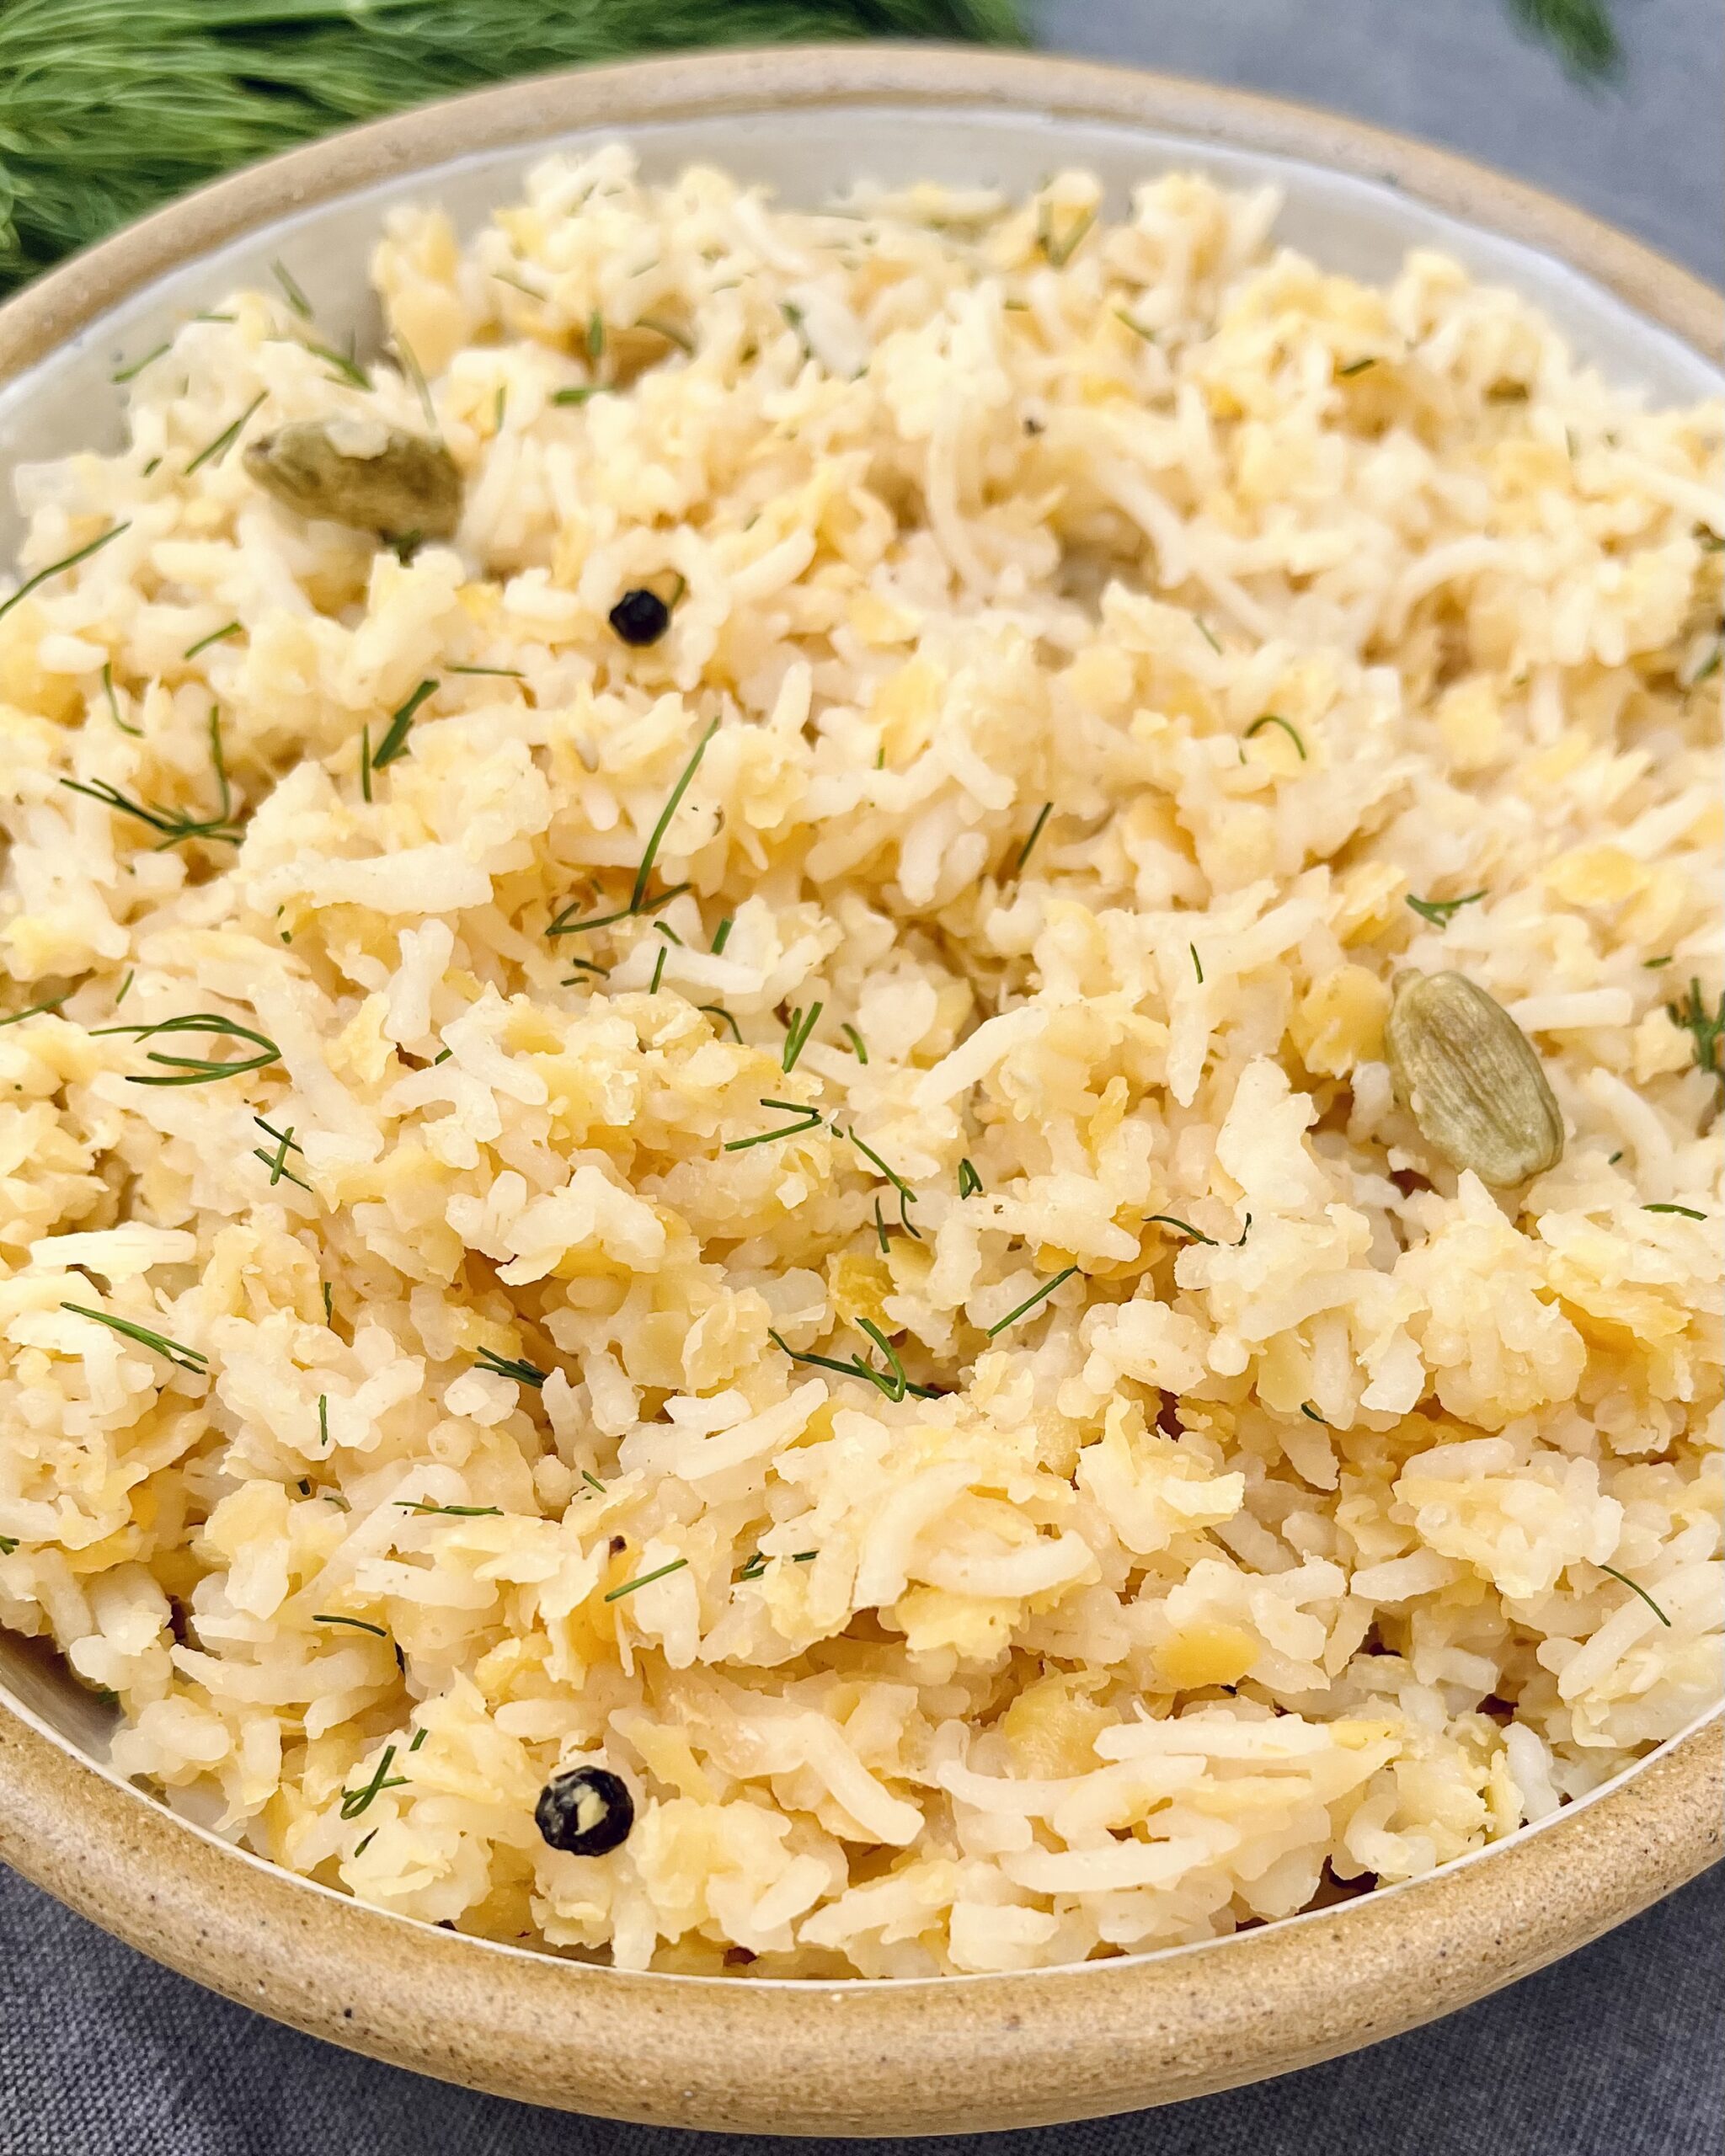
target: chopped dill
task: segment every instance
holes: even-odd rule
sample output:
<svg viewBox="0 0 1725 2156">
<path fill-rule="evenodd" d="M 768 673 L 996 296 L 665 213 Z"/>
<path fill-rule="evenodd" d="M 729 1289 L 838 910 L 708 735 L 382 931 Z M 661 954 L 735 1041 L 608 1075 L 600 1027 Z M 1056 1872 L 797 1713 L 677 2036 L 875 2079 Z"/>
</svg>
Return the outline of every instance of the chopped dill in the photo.
<svg viewBox="0 0 1725 2156">
<path fill-rule="evenodd" d="M 328 1402 L 327 1395 L 319 1395 L 318 1401 L 318 1416 L 320 1435 L 320 1444 L 326 1449 L 330 1442 L 330 1433 L 328 1422 Z"/>
<path fill-rule="evenodd" d="M 180 1056 L 149 1049 L 147 1059 L 164 1066 L 171 1075 L 130 1075 L 126 1082 L 158 1087 L 184 1086 L 258 1070 L 280 1060 L 280 1050 L 268 1037 L 219 1013 L 194 1013 L 142 1025 L 119 1025 L 91 1029 L 93 1035 L 131 1033 L 142 1041 L 159 1036 L 192 1033 L 251 1043 L 259 1052 L 254 1055 L 228 1059 Z"/>
<path fill-rule="evenodd" d="M 1304 1402 L 1298 1412 L 1304 1417 L 1322 1427 L 1328 1428 L 1326 1419 L 1311 1402 Z"/>
<path fill-rule="evenodd" d="M 392 1744 L 387 1746 L 371 1782 L 358 1790 L 351 1790 L 343 1788 L 339 1817 L 344 1822 L 362 1814 L 382 1790 L 405 1785 L 407 1777 L 390 1775 L 388 1771 L 396 1756 L 397 1747 Z"/>
<path fill-rule="evenodd" d="M 659 335 L 688 355 L 693 355 L 697 349 L 694 340 L 686 330 L 658 317 L 644 316 L 638 318 L 635 327 Z"/>
<path fill-rule="evenodd" d="M 958 1195 L 961 1200 L 984 1192 L 984 1186 L 979 1173 L 969 1158 L 961 1158 L 958 1166 L 957 1176 Z"/>
<path fill-rule="evenodd" d="M 67 556 L 31 575 L 5 599 L 0 600 L 0 618 L 45 583 L 89 558 L 130 526 L 130 519 L 113 524 L 95 539 Z"/>
<path fill-rule="evenodd" d="M 374 1828 L 367 1832 L 355 1846 L 352 1854 L 355 1859 L 361 1856 L 375 1838 L 379 1830 Z"/>
<path fill-rule="evenodd" d="M 585 328 L 585 344 L 589 360 L 596 365 L 602 358 L 606 350 L 606 327 L 600 308 L 595 305 L 590 315 Z"/>
<path fill-rule="evenodd" d="M 369 392 L 375 387 L 369 373 L 352 355 L 309 340 L 303 340 L 304 350 L 323 360 L 334 371 L 337 378 L 360 390 Z"/>
<path fill-rule="evenodd" d="M 195 642 L 183 653 L 182 659 L 188 662 L 209 647 L 243 632 L 243 624 L 235 619 Z"/>
<path fill-rule="evenodd" d="M 302 319 L 310 320 L 313 318 L 314 310 L 307 296 L 283 263 L 278 259 L 270 264 L 270 271 L 292 311 Z"/>
<path fill-rule="evenodd" d="M 1666 954 L 1650 958 L 1642 962 L 1643 969 L 1653 970 L 1659 969 L 1670 964 L 1673 961 L 1672 954 Z"/>
<path fill-rule="evenodd" d="M 1123 323 L 1135 336 L 1146 343 L 1154 345 L 1156 341 L 1156 334 L 1135 320 L 1124 307 L 1115 307 L 1112 311 L 1115 318 Z"/>
<path fill-rule="evenodd" d="M 333 1289 L 331 1283 L 323 1281 L 321 1284 L 322 1296 L 327 1324 L 333 1324 L 334 1319 Z"/>
<path fill-rule="evenodd" d="M 502 1508 L 495 1506 L 481 1507 L 440 1504 L 421 1500 L 396 1500 L 397 1507 L 419 1515 L 436 1515 L 464 1518 L 504 1517 Z"/>
<path fill-rule="evenodd" d="M 1054 808 L 1054 802 L 1049 801 L 1044 803 L 1028 836 L 1017 856 L 1013 870 L 1014 875 L 1022 873 Z"/>
<path fill-rule="evenodd" d="M 1641 1598 L 1653 1611 L 1664 1626 L 1671 1629 L 1671 1620 L 1658 1603 L 1648 1591 L 1620 1571 L 1609 1565 L 1602 1564 L 1598 1568 L 1617 1580 Z"/>
<path fill-rule="evenodd" d="M 128 817 L 163 835 L 155 851 L 197 838 L 213 843 L 238 844 L 242 835 L 233 818 L 232 794 L 222 748 L 218 707 L 211 706 L 209 719 L 211 762 L 218 788 L 219 808 L 214 817 L 199 819 L 157 803 L 132 800 L 104 780 L 85 782 L 61 777 L 59 785 Z"/>
<path fill-rule="evenodd" d="M 841 1022 L 840 1029 L 846 1037 L 859 1064 L 865 1066 L 868 1064 L 869 1059 L 866 1043 L 858 1029 L 852 1023 Z"/>
<path fill-rule="evenodd" d="M 372 766 L 369 722 L 362 725 L 360 739 L 360 770 L 362 798 L 369 805 L 373 800 L 371 777 Z"/>
<path fill-rule="evenodd" d="M 660 986 L 668 955 L 668 947 L 661 945 L 658 950 L 649 991 L 649 995 L 657 995 Z"/>
<path fill-rule="evenodd" d="M 574 386 L 560 389 L 553 392 L 549 401 L 554 406 L 581 406 L 602 392 L 602 384 Z"/>
<path fill-rule="evenodd" d="M 1094 205 L 1080 214 L 1063 235 L 1055 236 L 1052 228 L 1052 205 L 1045 202 L 1040 207 L 1036 237 L 1039 248 L 1051 268 L 1059 269 L 1065 267 L 1096 221 L 1097 212 Z"/>
<path fill-rule="evenodd" d="M 1703 1211 L 1673 1202 L 1658 1202 L 1645 1204 L 1642 1209 L 1653 1214 L 1678 1215 L 1698 1222 L 1705 1221 L 1707 1216 Z"/>
<path fill-rule="evenodd" d="M 1204 985 L 1204 974 L 1200 958 L 1194 943 L 1188 942 L 1188 951 L 1198 985 Z"/>
<path fill-rule="evenodd" d="M 782 1052 L 782 1068 L 788 1075 L 794 1068 L 807 1044 L 824 1007 L 823 1002 L 816 1001 L 805 1014 L 800 1007 L 793 1011 L 788 1027 L 787 1036 Z"/>
<path fill-rule="evenodd" d="M 439 685 L 434 678 L 422 680 L 403 704 L 392 714 L 387 729 L 370 759 L 373 770 L 384 768 L 404 753 L 412 723 L 419 709 L 436 691 Z"/>
<path fill-rule="evenodd" d="M 489 1374 L 508 1378 L 536 1389 L 542 1389 L 550 1374 L 524 1358 L 502 1358 L 488 1348 L 479 1350 L 475 1358 L 476 1367 Z"/>
<path fill-rule="evenodd" d="M 1356 376 L 1379 364 L 1375 355 L 1370 355 L 1348 363 L 1335 370 L 1338 379 L 1349 379 Z"/>
<path fill-rule="evenodd" d="M 888 1356 L 889 1368 L 882 1372 L 855 1353 L 848 1361 L 793 1349 L 776 1330 L 769 1329 L 769 1337 L 794 1362 L 829 1370 L 842 1376 L 861 1379 L 873 1385 L 891 1401 L 901 1401 L 908 1394 L 922 1399 L 941 1396 L 937 1389 L 913 1385 L 904 1372 L 901 1362 L 884 1334 L 868 1320 L 859 1318 L 858 1325 Z"/>
<path fill-rule="evenodd" d="M 99 1323 L 154 1351 L 179 1366 L 198 1374 L 207 1374 L 208 1356 L 202 1352 L 185 1346 L 131 1321 L 73 1303 L 62 1301 L 60 1308 Z"/>
<path fill-rule="evenodd" d="M 788 1138 L 799 1136 L 820 1126 L 822 1117 L 820 1109 L 791 1104 L 791 1111 L 804 1118 L 800 1122 L 735 1140 L 725 1141 L 723 1150 L 728 1151 L 740 1150 Z M 777 1106 L 785 1105 L 763 1100 L 762 1106 Z"/>
<path fill-rule="evenodd" d="M 393 341 L 403 372 L 414 388 L 427 424 L 434 438 L 441 439 L 441 428 L 427 379 L 414 350 L 398 328 L 393 334 Z"/>
<path fill-rule="evenodd" d="M 590 1470 L 584 1469 L 581 1472 L 581 1480 L 595 1491 L 604 1494 L 607 1490 L 607 1485 Z"/>
<path fill-rule="evenodd" d="M 1280 714 L 1268 712 L 1260 716 L 1246 729 L 1244 739 L 1250 740 L 1268 726 L 1274 725 L 1281 728 L 1292 741 L 1301 762 L 1307 760 L 1307 752 L 1301 736 L 1290 722 Z"/>
<path fill-rule="evenodd" d="M 448 674 L 467 676 L 483 676 L 510 679 L 520 681 L 526 678 L 521 670 L 509 668 L 479 665 L 451 665 L 445 670 Z"/>
<path fill-rule="evenodd" d="M 117 1009 L 124 1001 L 136 977 L 136 969 L 129 969 L 114 999 L 114 1007 Z"/>
<path fill-rule="evenodd" d="M 68 990 L 55 997 L 39 1001 L 16 1011 L 0 1017 L 0 1028 L 21 1022 L 33 1017 L 57 1011 L 69 998 L 72 991 Z"/>
<path fill-rule="evenodd" d="M 884 1219 L 880 1198 L 877 1193 L 873 1202 L 873 1221 L 880 1251 L 884 1256 L 890 1254 L 890 1246 L 889 1230 Z"/>
<path fill-rule="evenodd" d="M 714 931 L 710 947 L 713 955 L 719 955 L 724 952 L 734 924 L 734 916 L 726 915 L 718 924 Z"/>
<path fill-rule="evenodd" d="M 1457 899 L 1440 900 L 1425 899 L 1408 894 L 1405 896 L 1405 904 L 1418 915 L 1441 931 L 1458 910 L 1466 906 L 1481 901 L 1487 894 L 1482 888 Z"/>
<path fill-rule="evenodd" d="M 986 1335 L 991 1340 L 1046 1299 L 1062 1283 L 1079 1271 L 1076 1263 L 1067 1267 L 1041 1286 L 1023 1302 L 996 1323 L 986 1328 Z"/>
<path fill-rule="evenodd" d="M 607 1591 L 602 1598 L 603 1603 L 611 1603 L 645 1586 L 686 1567 L 689 1560 L 680 1557 L 649 1572 L 640 1575 Z"/>
<path fill-rule="evenodd" d="M 628 909 L 633 914 L 641 911 L 657 854 L 676 813 L 720 723 L 715 718 L 702 735 L 671 792 L 654 827 L 638 869 Z"/>
<path fill-rule="evenodd" d="M 1725 990 L 1721 992 L 1717 1010 L 1710 1011 L 1704 999 L 1699 978 L 1692 978 L 1687 995 L 1666 1008 L 1673 1024 L 1691 1035 L 1696 1069 L 1719 1081 L 1722 1099 L 1725 1099 L 1725 1064 L 1722 1064 L 1722 1043 L 1725 1043 Z"/>
<path fill-rule="evenodd" d="M 287 1152 L 302 1153 L 303 1150 L 295 1140 L 292 1125 L 280 1132 L 261 1117 L 254 1115 L 253 1121 L 278 1144 L 273 1153 L 262 1147 L 254 1149 L 254 1157 L 263 1162 L 270 1171 L 270 1180 L 272 1188 L 280 1180 L 286 1179 L 310 1194 L 312 1187 L 286 1166 Z"/>
<path fill-rule="evenodd" d="M 654 922 L 655 931 L 667 940 L 669 943 L 678 947 L 686 947 L 681 938 L 672 927 L 664 921 Z"/>
<path fill-rule="evenodd" d="M 200 451 L 184 467 L 184 476 L 190 476 L 209 462 L 220 462 L 232 446 L 246 424 L 265 401 L 269 393 L 267 390 L 261 392 L 239 415 Z"/>
<path fill-rule="evenodd" d="M 603 979 L 608 979 L 610 969 L 594 961 L 578 958 L 572 958 L 565 962 L 570 963 L 574 971 L 569 978 L 560 982 L 561 985 L 574 985 L 576 974 L 585 974 Z"/>
<path fill-rule="evenodd" d="M 113 676 L 113 665 L 111 659 L 104 662 L 100 677 L 109 716 L 115 727 L 123 733 L 133 738 L 142 739 L 142 728 L 130 725 L 120 718 Z"/>
<path fill-rule="evenodd" d="M 409 1747 L 409 1754 L 416 1753 L 425 1742 L 429 1733 L 428 1730 L 422 1726 L 416 1732 Z"/>
<path fill-rule="evenodd" d="M 360 1630 L 380 1638 L 387 1638 L 388 1635 L 386 1628 L 371 1622 L 339 1614 L 313 1613 L 312 1622 L 343 1626 Z"/>
<path fill-rule="evenodd" d="M 1203 616 L 1194 614 L 1192 617 L 1196 627 L 1213 651 L 1219 655 L 1222 655 L 1222 648 Z"/>
<path fill-rule="evenodd" d="M 697 1006 L 704 1012 L 719 1018 L 729 1029 L 738 1044 L 743 1044 L 743 1038 L 736 1019 L 724 1006 L 714 1004 Z"/>
<path fill-rule="evenodd" d="M 131 382 L 156 360 L 168 353 L 172 349 L 170 342 L 163 342 L 135 361 L 129 363 L 113 373 L 109 378 L 112 384 L 119 386 Z"/>
</svg>

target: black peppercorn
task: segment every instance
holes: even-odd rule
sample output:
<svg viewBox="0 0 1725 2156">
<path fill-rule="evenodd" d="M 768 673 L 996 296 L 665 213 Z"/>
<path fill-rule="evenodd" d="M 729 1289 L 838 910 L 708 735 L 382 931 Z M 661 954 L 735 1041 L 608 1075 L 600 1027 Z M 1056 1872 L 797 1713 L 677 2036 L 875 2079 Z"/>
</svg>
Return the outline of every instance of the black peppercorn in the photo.
<svg viewBox="0 0 1725 2156">
<path fill-rule="evenodd" d="M 610 625 L 622 641 L 633 647 L 645 647 L 658 642 L 670 625 L 670 611 L 666 603 L 650 590 L 642 587 L 628 590 L 608 613 Z"/>
<path fill-rule="evenodd" d="M 631 1832 L 634 1817 L 633 1803 L 628 1787 L 618 1775 L 603 1768 L 584 1766 L 555 1776 L 541 1790 L 535 1809 L 536 1823 L 543 1840 L 554 1849 L 575 1855 L 603 1855 L 619 1846 Z"/>
</svg>

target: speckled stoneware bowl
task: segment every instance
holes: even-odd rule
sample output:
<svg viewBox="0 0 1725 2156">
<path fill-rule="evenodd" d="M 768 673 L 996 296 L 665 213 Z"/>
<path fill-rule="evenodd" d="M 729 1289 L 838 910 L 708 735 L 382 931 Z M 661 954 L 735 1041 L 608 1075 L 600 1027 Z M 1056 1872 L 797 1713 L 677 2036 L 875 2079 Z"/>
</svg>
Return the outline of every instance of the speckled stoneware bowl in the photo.
<svg viewBox="0 0 1725 2156">
<path fill-rule="evenodd" d="M 197 1980 L 303 2030 L 427 2073 L 541 2104 L 680 2126 L 813 2134 L 916 2134 L 1058 2121 L 1169 2101 L 1281 2072 L 1395 2033 L 1466 2004 L 1577 1947 L 1691 1877 L 1720 1853 L 1722 1725 L 1717 1714 L 1557 1817 L 1429 1878 L 1213 1943 L 1053 1972 L 911 1982 L 806 1983 L 626 1974 L 468 1939 L 379 1913 L 241 1854 L 109 1772 L 104 1710 L 40 1650 L 0 1633 L 0 1855 L 86 1916 Z M 874 46 L 708 56 L 557 77 L 470 96 L 336 137 L 216 185 L 77 259 L 0 309 L 0 464 L 119 436 L 111 367 L 278 257 L 366 335 L 366 256 L 387 205 L 430 195 L 476 221 L 547 147 L 625 135 L 655 176 L 699 157 L 775 184 L 788 200 L 814 205 L 854 179 L 920 176 L 1025 189 L 1059 163 L 1097 168 L 1118 198 L 1137 179 L 1176 165 L 1285 190 L 1281 234 L 1331 266 L 1384 279 L 1409 244 L 1436 243 L 1538 302 L 1612 376 L 1669 402 L 1713 392 L 1721 302 L 1685 273 L 1576 211 L 1445 154 L 1316 113 L 1153 76 L 1031 57 Z M 17 537 L 9 499 L 0 510 L 0 558 Z"/>
</svg>

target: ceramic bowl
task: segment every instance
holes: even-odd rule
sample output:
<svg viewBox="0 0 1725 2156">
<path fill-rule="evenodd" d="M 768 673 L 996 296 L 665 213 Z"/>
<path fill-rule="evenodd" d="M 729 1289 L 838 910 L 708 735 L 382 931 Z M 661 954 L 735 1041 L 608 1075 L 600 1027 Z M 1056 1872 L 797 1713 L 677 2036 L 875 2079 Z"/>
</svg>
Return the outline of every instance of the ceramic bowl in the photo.
<svg viewBox="0 0 1725 2156">
<path fill-rule="evenodd" d="M 753 1982 L 620 1972 L 462 1937 L 378 1912 L 241 1853 L 108 1770 L 104 1712 L 45 1653 L 0 1634 L 0 1855 L 84 1915 L 180 1972 L 298 2028 L 423 2072 L 537 2104 L 685 2127 L 791 2133 L 902 2135 L 1040 2124 L 1155 2105 L 1281 2072 L 1386 2036 L 1466 2004 L 1583 1944 L 1695 1875 L 1719 1852 L 1722 1727 L 1717 1714 L 1554 1818 L 1427 1878 L 1211 1943 L 1039 1973 L 880 1983 Z M 1332 267 L 1386 279 L 1409 244 L 1438 244 L 1539 302 L 1611 376 L 1669 402 L 1712 393 L 1720 301 L 1685 273 L 1572 209 L 1439 152 L 1315 112 L 1150 75 L 1021 56 L 867 46 L 704 56 L 563 75 L 458 99 L 335 137 L 225 181 L 134 227 L 51 275 L 0 309 L 0 463 L 54 455 L 120 431 L 110 371 L 241 280 L 262 280 L 276 258 L 318 292 L 322 316 L 368 331 L 364 264 L 383 210 L 403 198 L 435 195 L 469 223 L 515 189 L 525 167 L 550 147 L 626 136 L 654 176 L 709 159 L 812 205 L 855 179 L 916 176 L 1025 189 L 1059 163 L 1096 168 L 1118 200 L 1137 179 L 1175 166 L 1285 190 L 1280 234 Z M 15 536 L 0 509 L 0 557 Z"/>
</svg>

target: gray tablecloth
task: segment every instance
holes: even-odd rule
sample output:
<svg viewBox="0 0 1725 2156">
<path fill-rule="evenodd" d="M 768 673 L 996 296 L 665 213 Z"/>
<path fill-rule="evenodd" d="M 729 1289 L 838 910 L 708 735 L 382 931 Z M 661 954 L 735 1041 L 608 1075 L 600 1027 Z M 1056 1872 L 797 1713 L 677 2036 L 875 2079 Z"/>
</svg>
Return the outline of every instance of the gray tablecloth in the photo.
<svg viewBox="0 0 1725 2156">
<path fill-rule="evenodd" d="M 1717 1871 L 1589 1951 L 1448 2022 L 1279 2082 L 1130 2119 L 991 2139 L 992 2156 L 1717 2156 L 1725 2129 L 1725 1871 Z M 1044 42 L 1060 50 L 1127 60 L 1327 104 L 1455 147 L 1569 196 L 1719 280 L 1725 271 L 1725 46 L 1717 0 L 1615 0 L 1629 59 L 1618 88 L 1584 88 L 1509 28 L 1500 0 L 1044 0 L 1036 13 Z M 474 2096 L 350 2057 L 277 2028 L 143 1961 L 16 1880 L 0 1874 L 0 2151 L 9 2156 L 743 2156 L 765 2142 L 614 2127 Z M 927 2144 L 957 2156 L 964 2142 Z"/>
</svg>

